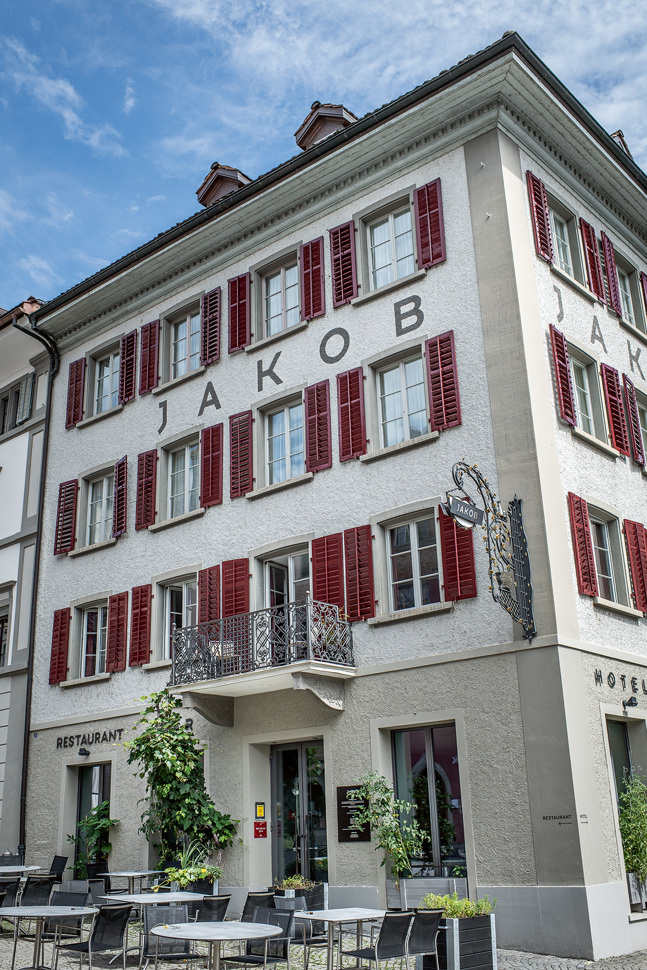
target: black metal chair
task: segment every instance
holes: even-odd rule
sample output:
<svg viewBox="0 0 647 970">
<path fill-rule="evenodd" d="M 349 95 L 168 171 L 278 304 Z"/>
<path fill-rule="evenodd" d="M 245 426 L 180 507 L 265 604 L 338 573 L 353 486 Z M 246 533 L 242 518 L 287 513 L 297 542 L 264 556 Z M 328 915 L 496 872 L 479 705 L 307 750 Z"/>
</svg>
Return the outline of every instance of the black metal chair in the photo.
<svg viewBox="0 0 647 970">
<path fill-rule="evenodd" d="M 20 854 L 13 854 L 9 855 L 0 855 L 0 868 L 7 866 L 19 866 L 23 864 L 22 858 Z"/>
<path fill-rule="evenodd" d="M 89 879 L 70 879 L 68 880 L 62 880 L 60 886 L 60 891 L 72 893 L 89 892 Z"/>
<path fill-rule="evenodd" d="M 104 898 L 106 894 L 104 880 L 101 878 L 88 879 L 88 889 L 91 895 L 94 904 L 103 905 L 105 901 Z"/>
<path fill-rule="evenodd" d="M 57 877 L 57 881 L 62 881 L 62 877 L 67 865 L 68 857 L 66 857 L 55 855 L 50 868 L 49 872 Z"/>
<path fill-rule="evenodd" d="M 374 962 L 377 966 L 380 961 L 398 959 L 405 961 L 408 967 L 408 940 L 412 924 L 415 916 L 414 912 L 399 912 L 391 913 L 387 912 L 384 916 L 377 940 L 374 946 L 344 950 L 340 957 L 356 957 L 358 962 L 363 961 Z"/>
<path fill-rule="evenodd" d="M 54 874 L 40 875 L 33 875 L 29 874 L 21 896 L 19 905 L 26 906 L 32 906 L 47 905 L 49 901 L 56 878 Z"/>
<path fill-rule="evenodd" d="M 257 907 L 270 908 L 274 908 L 274 899 L 275 895 L 273 891 L 269 892 L 250 892 L 247 897 L 240 919 L 244 922 L 250 922 L 254 921 L 254 911 Z"/>
<path fill-rule="evenodd" d="M 109 951 L 116 951 L 122 953 L 123 970 L 126 970 L 126 946 L 127 942 L 125 938 L 129 915 L 132 908 L 130 904 L 115 906 L 99 906 L 88 940 L 67 944 L 55 944 L 56 955 L 53 970 L 57 970 L 59 953 L 62 951 L 68 954 L 79 953 L 80 967 L 82 967 L 83 955 L 87 953 L 89 964 L 89 970 L 92 970 L 92 962 L 93 954 Z"/>
<path fill-rule="evenodd" d="M 56 943 L 61 938 L 73 938 L 80 939 L 83 916 L 66 916 L 46 919 L 44 923 L 40 942 L 51 942 Z M 55 890 L 52 895 L 49 905 L 56 906 L 79 906 L 83 907 L 92 905 L 92 900 L 89 893 L 64 892 Z"/>
<path fill-rule="evenodd" d="M 224 921 L 226 912 L 232 895 L 213 895 L 211 896 L 204 896 L 202 900 L 191 904 L 191 907 L 195 907 L 195 917 L 197 921 L 216 922 L 220 922 Z"/>
<path fill-rule="evenodd" d="M 156 925 L 175 923 L 186 923 L 188 919 L 188 910 L 186 904 L 144 906 L 143 911 L 143 945 L 141 951 L 139 967 L 144 963 L 145 970 L 151 960 L 158 961 L 171 961 L 175 962 L 195 960 L 199 957 L 198 953 L 191 950 L 190 941 L 151 936 L 151 931 Z"/>
<path fill-rule="evenodd" d="M 0 891 L 5 894 L 1 905 L 7 907 L 17 905 L 17 900 L 19 893 L 21 883 L 20 876 L 8 877 L 0 878 Z"/>
<path fill-rule="evenodd" d="M 432 954 L 435 958 L 437 970 L 439 970 L 439 963 L 437 949 L 437 940 L 440 924 L 443 917 L 443 910 L 418 910 L 415 915 L 408 940 L 408 957 L 413 957 Z"/>
<path fill-rule="evenodd" d="M 287 910 L 296 913 L 291 933 L 291 942 L 304 946 L 304 970 L 308 970 L 311 947 L 328 946 L 328 937 L 323 923 L 305 919 L 296 918 L 297 913 L 306 911 L 308 907 L 305 897 L 284 897 L 277 895 L 273 898 L 276 910 Z"/>
<path fill-rule="evenodd" d="M 261 966 L 265 968 L 280 963 L 287 963 L 287 970 L 290 970 L 290 949 L 291 935 L 295 912 L 266 907 L 257 907 L 253 914 L 252 923 L 264 923 L 280 927 L 283 935 L 256 940 L 251 940 L 247 942 L 244 953 L 234 956 L 226 956 L 221 959 L 221 963 L 233 964 L 243 966 Z"/>
</svg>

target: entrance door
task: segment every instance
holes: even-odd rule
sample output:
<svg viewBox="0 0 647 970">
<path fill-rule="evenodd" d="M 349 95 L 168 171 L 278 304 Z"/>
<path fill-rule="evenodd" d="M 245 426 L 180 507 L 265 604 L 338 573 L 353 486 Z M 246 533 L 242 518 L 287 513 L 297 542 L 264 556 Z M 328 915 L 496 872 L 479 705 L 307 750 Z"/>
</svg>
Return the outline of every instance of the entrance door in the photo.
<svg viewBox="0 0 647 970">
<path fill-rule="evenodd" d="M 79 767 L 78 786 L 77 823 L 82 820 L 101 803 L 110 799 L 111 763 Z M 85 846 L 76 845 L 75 859 L 85 851 Z M 98 857 L 101 853 L 101 849 L 99 848 Z"/>
<path fill-rule="evenodd" d="M 323 741 L 318 740 L 275 746 L 272 750 L 272 792 L 273 808 L 272 823 L 273 878 L 279 880 L 298 873 L 314 881 L 328 881 L 324 757 Z"/>
</svg>

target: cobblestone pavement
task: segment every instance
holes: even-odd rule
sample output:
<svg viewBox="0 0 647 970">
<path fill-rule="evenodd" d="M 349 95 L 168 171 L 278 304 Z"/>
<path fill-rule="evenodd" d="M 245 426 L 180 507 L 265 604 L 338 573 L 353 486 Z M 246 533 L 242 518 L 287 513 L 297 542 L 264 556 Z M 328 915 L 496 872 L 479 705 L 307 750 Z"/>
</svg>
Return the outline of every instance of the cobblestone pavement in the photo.
<svg viewBox="0 0 647 970">
<path fill-rule="evenodd" d="M 629 955 L 619 956 L 596 961 L 591 961 L 536 954 L 519 951 L 498 949 L 498 970 L 578 970 L 583 967 L 589 970 L 647 970 L 647 951 L 642 951 Z"/>
</svg>

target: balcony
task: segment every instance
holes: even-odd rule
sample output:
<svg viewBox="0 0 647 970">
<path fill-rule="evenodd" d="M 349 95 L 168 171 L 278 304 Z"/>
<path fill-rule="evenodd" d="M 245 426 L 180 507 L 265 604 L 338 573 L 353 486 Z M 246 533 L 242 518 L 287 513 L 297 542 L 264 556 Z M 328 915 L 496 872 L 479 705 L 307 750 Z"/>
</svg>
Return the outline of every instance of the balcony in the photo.
<svg viewBox="0 0 647 970">
<path fill-rule="evenodd" d="M 176 630 L 173 635 L 173 659 L 170 685 L 182 692 L 186 691 L 232 697 L 292 688 L 312 690 L 316 694 L 315 678 L 342 681 L 354 676 L 354 667 L 351 624 L 340 618 L 338 608 L 329 604 L 313 601 L 308 597 L 305 604 L 290 603 Z"/>
</svg>

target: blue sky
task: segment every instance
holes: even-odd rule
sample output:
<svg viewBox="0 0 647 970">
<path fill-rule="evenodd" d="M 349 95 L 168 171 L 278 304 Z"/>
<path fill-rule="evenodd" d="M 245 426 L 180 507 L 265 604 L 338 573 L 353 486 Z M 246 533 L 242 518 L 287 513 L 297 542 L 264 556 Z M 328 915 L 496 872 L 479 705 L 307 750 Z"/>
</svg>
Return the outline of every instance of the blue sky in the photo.
<svg viewBox="0 0 647 970">
<path fill-rule="evenodd" d="M 298 152 L 293 136 L 314 100 L 340 102 L 359 116 L 399 95 L 497 39 L 506 30 L 515 28 L 609 132 L 621 127 L 636 161 L 647 169 L 647 4 L 628 2 L 505 0 L 410 0 L 400 5 L 384 0 L 142 0 L 3 0 L 0 26 L 0 306 L 11 308 L 30 295 L 48 300 L 200 208 L 194 193 L 214 160 L 230 164 L 254 178 Z"/>
</svg>

